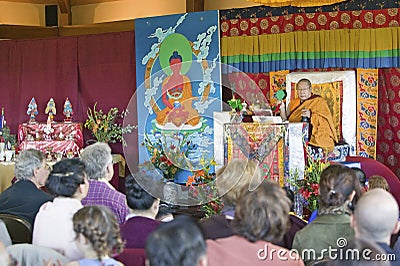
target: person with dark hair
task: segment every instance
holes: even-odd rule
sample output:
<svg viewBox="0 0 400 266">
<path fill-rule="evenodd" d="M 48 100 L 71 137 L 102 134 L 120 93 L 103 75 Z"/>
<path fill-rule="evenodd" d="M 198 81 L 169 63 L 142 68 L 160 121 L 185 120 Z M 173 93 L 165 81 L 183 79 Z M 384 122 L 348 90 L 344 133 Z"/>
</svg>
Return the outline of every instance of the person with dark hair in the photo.
<svg viewBox="0 0 400 266">
<path fill-rule="evenodd" d="M 297 250 L 301 253 L 306 249 L 308 250 L 313 249 L 315 254 L 308 254 L 303 259 L 307 265 L 311 265 L 316 260 L 328 255 L 328 252 L 323 253 L 323 249 L 333 248 L 337 247 L 337 242 L 339 238 L 343 238 L 347 241 L 354 237 L 354 232 L 350 225 L 350 214 L 353 207 L 352 204 L 353 197 L 361 195 L 359 182 L 352 169 L 339 164 L 335 164 L 329 166 L 322 171 L 320 179 L 320 204 L 318 212 L 318 217 L 301 230 L 296 233 L 293 243 L 293 248 Z"/>
<path fill-rule="evenodd" d="M 73 217 L 73 229 L 76 235 L 75 241 L 76 241 L 78 247 L 84 255 L 84 258 L 77 261 L 72 261 L 64 266 L 99 266 L 103 265 L 112 266 L 123 266 L 122 263 L 110 257 L 123 252 L 124 244 L 120 236 L 120 229 L 116 217 L 110 209 L 104 206 L 86 206 L 75 213 Z"/>
<path fill-rule="evenodd" d="M 181 215 L 170 222 L 161 224 L 156 230 L 151 233 L 146 242 L 146 248 L 145 246 L 147 261 L 149 266 L 207 266 L 207 260 L 206 253 L 207 247 L 200 228 L 196 222 L 191 218 L 185 215 Z"/>
<path fill-rule="evenodd" d="M 300 122 L 305 119 L 309 122 L 310 129 L 309 144 L 316 147 L 320 147 L 331 152 L 338 141 L 338 139 L 333 121 L 331 112 L 324 98 L 318 95 L 312 94 L 312 85 L 309 79 L 302 79 L 297 82 L 296 88 L 298 97 L 290 101 L 287 111 L 284 103 L 280 104 L 280 113 L 282 120 L 292 122 Z"/>
<path fill-rule="evenodd" d="M 125 248 L 144 248 L 148 235 L 158 227 L 161 222 L 156 220 L 155 219 L 159 209 L 160 199 L 158 199 L 149 194 L 136 180 L 134 175 L 130 174 L 125 178 L 126 197 L 130 212 L 125 223 L 121 225 L 121 235 L 125 242 Z"/>
<path fill-rule="evenodd" d="M 292 249 L 293 240 L 296 233 L 307 225 L 307 221 L 304 220 L 298 217 L 294 212 L 294 197 L 295 199 L 294 193 L 289 187 L 285 186 L 283 188 L 285 191 L 287 196 L 290 200 L 291 204 L 289 215 L 290 226 L 284 236 L 282 241 L 278 243 L 279 245 L 284 247 L 288 249 Z"/>
<path fill-rule="evenodd" d="M 289 223 L 290 199 L 286 197 L 285 192 L 275 181 L 265 179 L 257 188 L 252 191 L 247 187 L 242 188 L 240 196 L 235 212 L 235 218 L 233 221 L 233 225 L 236 235 L 224 238 L 213 240 L 207 240 L 207 253 L 209 266 L 216 265 L 220 266 L 229 265 L 265 265 L 269 264 L 274 265 L 303 265 L 302 260 L 298 257 L 289 256 L 289 250 L 275 244 L 281 241 L 286 231 L 290 225 Z M 274 256 L 272 250 L 276 252 Z"/>
<path fill-rule="evenodd" d="M 366 175 L 364 171 L 361 168 L 355 167 L 350 168 L 352 169 L 356 177 L 360 184 L 360 193 L 356 184 L 356 194 L 351 203 L 350 202 L 350 207 L 351 205 L 353 209 L 355 205 L 355 204 L 361 195 L 365 192 L 366 188 Z M 316 219 L 318 215 L 318 210 L 314 210 L 311 214 L 308 220 L 308 223 L 310 223 Z"/>
<path fill-rule="evenodd" d="M 71 159 L 63 159 L 55 164 L 46 182 L 46 187 L 50 193 L 57 197 L 52 202 L 48 202 L 42 205 L 36 217 L 33 233 L 33 244 L 54 249 L 64 255 L 71 260 L 81 259 L 83 255 L 78 249 L 74 240 L 75 236 L 72 226 L 72 218 L 75 213 L 83 207 L 81 201 L 87 194 L 89 187 L 84 164 L 81 160 L 77 158 Z"/>
<path fill-rule="evenodd" d="M 15 215 L 24 219 L 30 223 L 33 228 L 34 225 L 34 221 L 41 205 L 46 202 L 53 200 L 53 196 L 39 189 L 44 186 L 50 172 L 50 168 L 47 164 L 45 154 L 35 149 L 29 149 L 20 152 L 15 163 L 15 174 L 17 181 L 12 186 L 8 188 L 0 194 L 0 213 L 3 213 Z"/>
<path fill-rule="evenodd" d="M 351 169 L 353 170 L 358 179 L 360 183 L 361 188 L 363 192 L 366 190 L 366 182 L 367 180 L 365 172 L 360 168 L 356 167 L 352 167 Z"/>
</svg>

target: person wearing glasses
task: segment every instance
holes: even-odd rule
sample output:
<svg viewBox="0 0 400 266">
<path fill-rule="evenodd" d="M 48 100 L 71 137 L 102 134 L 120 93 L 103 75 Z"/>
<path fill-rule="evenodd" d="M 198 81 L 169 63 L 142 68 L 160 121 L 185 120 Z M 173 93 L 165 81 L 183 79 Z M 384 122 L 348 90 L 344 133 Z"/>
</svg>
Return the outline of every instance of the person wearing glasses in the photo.
<svg viewBox="0 0 400 266">
<path fill-rule="evenodd" d="M 33 227 L 35 218 L 42 204 L 53 200 L 53 196 L 39 189 L 44 186 L 48 177 L 51 168 L 46 163 L 46 158 L 44 153 L 34 149 L 30 149 L 20 152 L 15 165 L 15 175 L 17 180 L 15 183 L 0 194 L 0 213 L 10 214 L 15 215 L 24 219 L 31 224 L 32 229 Z"/>
<path fill-rule="evenodd" d="M 287 109 L 283 103 L 280 106 L 280 114 L 283 121 L 296 122 L 309 122 L 309 144 L 313 146 L 322 148 L 330 152 L 333 150 L 334 146 L 338 141 L 338 139 L 330 110 L 324 98 L 318 95 L 312 94 L 312 86 L 310 80 L 306 79 L 302 79 L 297 83 L 296 88 L 298 97 L 290 101 L 288 108 Z"/>
</svg>

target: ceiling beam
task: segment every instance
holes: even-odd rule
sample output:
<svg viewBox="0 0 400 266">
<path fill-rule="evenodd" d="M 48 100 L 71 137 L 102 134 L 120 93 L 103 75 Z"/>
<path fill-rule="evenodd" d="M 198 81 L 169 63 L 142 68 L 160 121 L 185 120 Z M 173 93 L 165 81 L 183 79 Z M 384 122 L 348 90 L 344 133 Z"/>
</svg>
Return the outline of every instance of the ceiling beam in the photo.
<svg viewBox="0 0 400 266">
<path fill-rule="evenodd" d="M 113 2 L 118 1 L 120 0 L 71 0 L 71 6 L 81 5 L 94 4 L 109 2 Z"/>
<path fill-rule="evenodd" d="M 53 27 L 26 26 L 14 25 L 0 25 L 0 39 L 29 39 L 42 38 L 64 36 L 72 36 L 104 33 L 113 32 L 134 31 L 134 20 L 127 20 L 123 21 L 109 22 L 85 25 L 81 25 Z"/>
<path fill-rule="evenodd" d="M 58 28 L 56 27 L 47 27 L 31 26 L 9 25 L 0 25 L 0 39 L 21 39 L 40 38 L 55 37 L 59 35 Z"/>
<path fill-rule="evenodd" d="M 57 4 L 57 1 L 59 0 L 0 0 L 0 2 L 17 2 L 21 3 L 36 4 L 41 4 L 52 5 Z"/>
<path fill-rule="evenodd" d="M 60 10 L 60 12 L 64 14 L 69 13 L 67 14 L 71 13 L 71 9 L 70 2 L 69 0 L 58 0 L 57 3 L 58 1 L 58 6 Z"/>
<path fill-rule="evenodd" d="M 62 0 L 0 0 L 0 2 L 15 2 L 33 4 L 42 4 L 49 5 L 60 4 L 58 3 L 64 1 Z M 68 0 L 69 3 L 70 1 L 70 6 L 83 5 L 91 4 L 95 4 L 107 2 L 111 2 L 120 1 L 118 0 Z"/>
<path fill-rule="evenodd" d="M 204 11 L 204 0 L 186 0 L 186 12 L 197 12 Z"/>
</svg>

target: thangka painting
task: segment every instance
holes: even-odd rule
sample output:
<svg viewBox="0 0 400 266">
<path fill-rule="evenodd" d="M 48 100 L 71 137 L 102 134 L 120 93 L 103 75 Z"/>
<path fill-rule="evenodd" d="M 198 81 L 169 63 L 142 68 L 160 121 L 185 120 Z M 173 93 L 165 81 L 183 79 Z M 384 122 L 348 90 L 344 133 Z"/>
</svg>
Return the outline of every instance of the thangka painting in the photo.
<svg viewBox="0 0 400 266">
<path fill-rule="evenodd" d="M 140 169 L 158 176 L 161 180 L 172 181 L 181 184 L 185 184 L 189 176 L 193 176 L 193 172 L 212 165 L 214 148 L 213 113 L 222 111 L 219 35 L 219 18 L 218 11 L 208 11 L 139 19 L 135 20 L 136 72 L 137 86 L 137 103 L 139 144 L 139 165 Z"/>
</svg>

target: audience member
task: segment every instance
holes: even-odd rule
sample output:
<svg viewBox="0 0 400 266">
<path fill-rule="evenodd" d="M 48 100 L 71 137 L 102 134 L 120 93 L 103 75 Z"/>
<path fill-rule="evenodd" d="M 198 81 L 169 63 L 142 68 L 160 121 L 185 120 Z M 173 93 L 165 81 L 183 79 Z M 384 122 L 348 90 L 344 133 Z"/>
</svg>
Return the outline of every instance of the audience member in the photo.
<svg viewBox="0 0 400 266">
<path fill-rule="evenodd" d="M 32 243 L 37 245 L 51 248 L 61 253 L 71 260 L 76 260 L 82 258 L 83 254 L 78 249 L 75 242 L 75 234 L 73 230 L 72 217 L 77 211 L 83 207 L 81 200 L 87 195 L 89 183 L 86 176 L 84 163 L 77 157 L 72 159 L 65 159 L 55 164 L 46 182 L 46 186 L 49 192 L 57 197 L 52 202 L 48 202 L 42 205 L 36 217 Z"/>
<path fill-rule="evenodd" d="M 160 203 L 159 210 L 157 214 L 155 219 L 162 222 L 169 222 L 173 220 L 174 218 L 174 216 L 172 212 L 172 209 L 168 204 L 164 203 Z"/>
<path fill-rule="evenodd" d="M 147 261 L 149 266 L 206 266 L 207 264 L 206 251 L 207 247 L 200 229 L 196 222 L 186 216 L 182 215 L 177 217 L 172 221 L 167 223 L 163 223 L 154 231 L 149 236 L 146 243 L 146 253 Z"/>
<path fill-rule="evenodd" d="M 291 204 L 289 215 L 290 226 L 288 230 L 285 234 L 282 241 L 278 243 L 279 245 L 284 247 L 288 249 L 292 249 L 293 239 L 296 233 L 307 225 L 307 221 L 304 220 L 298 217 L 294 212 L 294 192 L 288 187 L 284 187 L 283 189 L 285 190 L 286 194 L 290 200 Z"/>
<path fill-rule="evenodd" d="M 135 179 L 134 175 L 130 174 L 125 178 L 126 196 L 127 202 L 131 213 L 128 215 L 125 223 L 121 225 L 121 233 L 122 237 L 125 241 L 125 248 L 145 248 L 146 240 L 149 234 L 159 226 L 160 221 L 154 220 L 158 212 L 160 200 L 154 197 L 141 187 Z"/>
<path fill-rule="evenodd" d="M 9 233 L 5 223 L 1 220 L 0 221 L 0 242 L 2 242 L 6 247 L 12 244 L 12 241 Z"/>
<path fill-rule="evenodd" d="M 336 256 L 336 258 L 328 261 L 325 265 L 330 266 L 385 266 L 390 266 L 390 262 L 386 260 L 376 260 L 383 257 L 381 256 L 386 252 L 376 244 L 372 242 L 368 239 L 359 238 L 355 238 L 346 246 L 341 250 L 341 256 Z M 333 255 L 338 255 L 337 253 Z"/>
<path fill-rule="evenodd" d="M 29 150 L 21 151 L 15 164 L 15 175 L 17 179 L 15 183 L 0 194 L 0 213 L 5 213 L 15 215 L 24 219 L 30 223 L 33 228 L 36 215 L 41 205 L 46 202 L 53 200 L 53 196 L 39 189 L 44 186 L 49 174 L 50 170 L 49 166 L 46 164 L 46 160 L 45 154 L 37 150 L 31 149 L 27 149 Z"/>
<path fill-rule="evenodd" d="M 356 167 L 352 167 L 351 169 L 353 170 L 360 183 L 360 185 L 363 193 L 366 189 L 366 181 L 367 181 L 365 172 L 360 168 Z"/>
<path fill-rule="evenodd" d="M 15 244 L 7 247 L 7 251 L 14 260 L 18 262 L 17 266 L 18 265 L 25 266 L 34 266 L 38 265 L 49 266 L 60 266 L 71 261 L 68 258 L 56 251 L 50 248 L 31 244 L 24 243 L 22 244 Z M 49 262 L 56 262 L 55 264 Z"/>
<path fill-rule="evenodd" d="M 277 245 L 273 244 L 282 240 L 282 238 L 289 226 L 289 222 L 290 200 L 286 197 L 285 192 L 275 181 L 265 179 L 254 191 L 249 191 L 248 187 L 242 187 L 241 194 L 235 212 L 235 218 L 233 221 L 233 226 L 237 235 L 213 240 L 207 240 L 207 253 L 209 265 L 216 265 L 220 266 L 227 265 L 265 265 L 269 264 L 278 265 L 303 265 L 302 259 L 289 256 L 289 250 Z"/>
<path fill-rule="evenodd" d="M 224 207 L 220 215 L 213 216 L 207 219 L 203 219 L 200 223 L 205 239 L 216 239 L 230 236 L 234 234 L 234 231 L 231 224 L 235 214 L 235 207 L 240 194 L 241 189 L 244 187 L 248 187 L 252 180 L 257 181 L 262 179 L 261 170 L 256 161 L 241 159 L 234 159 L 217 171 L 216 176 L 216 184 L 219 195 L 221 194 Z"/>
<path fill-rule="evenodd" d="M 0 244 L 0 265 L 9 266 L 16 266 L 18 265 L 16 260 L 13 259 L 9 254 L 6 249 L 6 247 L 1 241 Z"/>
<path fill-rule="evenodd" d="M 400 224 L 398 220 L 399 214 L 399 208 L 397 202 L 390 193 L 380 188 L 376 188 L 365 193 L 358 202 L 351 220 L 351 224 L 354 229 L 356 237 L 368 239 L 376 243 L 388 254 L 392 254 L 397 258 L 396 261 L 391 261 L 392 265 L 398 265 L 397 262 L 400 258 L 400 253 L 396 253 L 389 247 L 391 234 L 396 234 L 400 228 Z"/>
<path fill-rule="evenodd" d="M 119 266 L 124 265 L 109 256 L 122 252 L 124 245 L 120 235 L 119 225 L 114 214 L 106 206 L 86 206 L 75 213 L 73 217 L 73 229 L 76 234 L 76 239 L 77 245 L 84 255 L 84 258 L 77 261 L 69 262 L 66 266 L 94 266 L 96 265 Z"/>
<path fill-rule="evenodd" d="M 390 190 L 389 185 L 386 179 L 383 177 L 379 175 L 373 175 L 369 177 L 368 182 L 368 190 L 371 190 L 377 188 L 381 188 L 389 192 Z"/>
<path fill-rule="evenodd" d="M 356 193 L 352 201 L 349 206 L 353 209 L 357 201 L 366 190 L 366 175 L 364 171 L 360 168 L 354 167 L 350 168 L 352 169 L 360 185 L 356 185 L 356 190 L 355 188 Z M 317 218 L 318 214 L 318 208 L 311 213 L 311 214 L 308 220 L 308 223 L 310 223 Z"/>
<path fill-rule="evenodd" d="M 293 248 L 297 250 L 301 253 L 306 249 L 314 249 L 316 256 L 314 257 L 310 255 L 302 258 L 307 265 L 311 265 L 316 260 L 328 255 L 324 250 L 330 247 L 336 248 L 338 238 L 343 238 L 348 241 L 354 237 L 354 232 L 350 225 L 350 211 L 349 207 L 353 207 L 351 203 L 356 193 L 359 195 L 361 194 L 359 182 L 352 169 L 339 164 L 335 164 L 329 166 L 322 171 L 320 179 L 320 204 L 317 218 L 312 222 L 296 233 L 293 243 Z"/>
<path fill-rule="evenodd" d="M 125 195 L 115 189 L 109 182 L 112 178 L 114 173 L 112 159 L 111 150 L 107 143 L 98 142 L 89 146 L 88 146 L 82 150 L 81 155 L 82 160 L 85 164 L 87 174 L 89 178 L 89 188 L 88 195 L 82 201 L 83 206 L 92 205 L 102 205 L 111 209 L 116 216 L 119 223 L 120 224 L 124 223 L 126 216 L 130 213 L 126 202 Z"/>
</svg>

